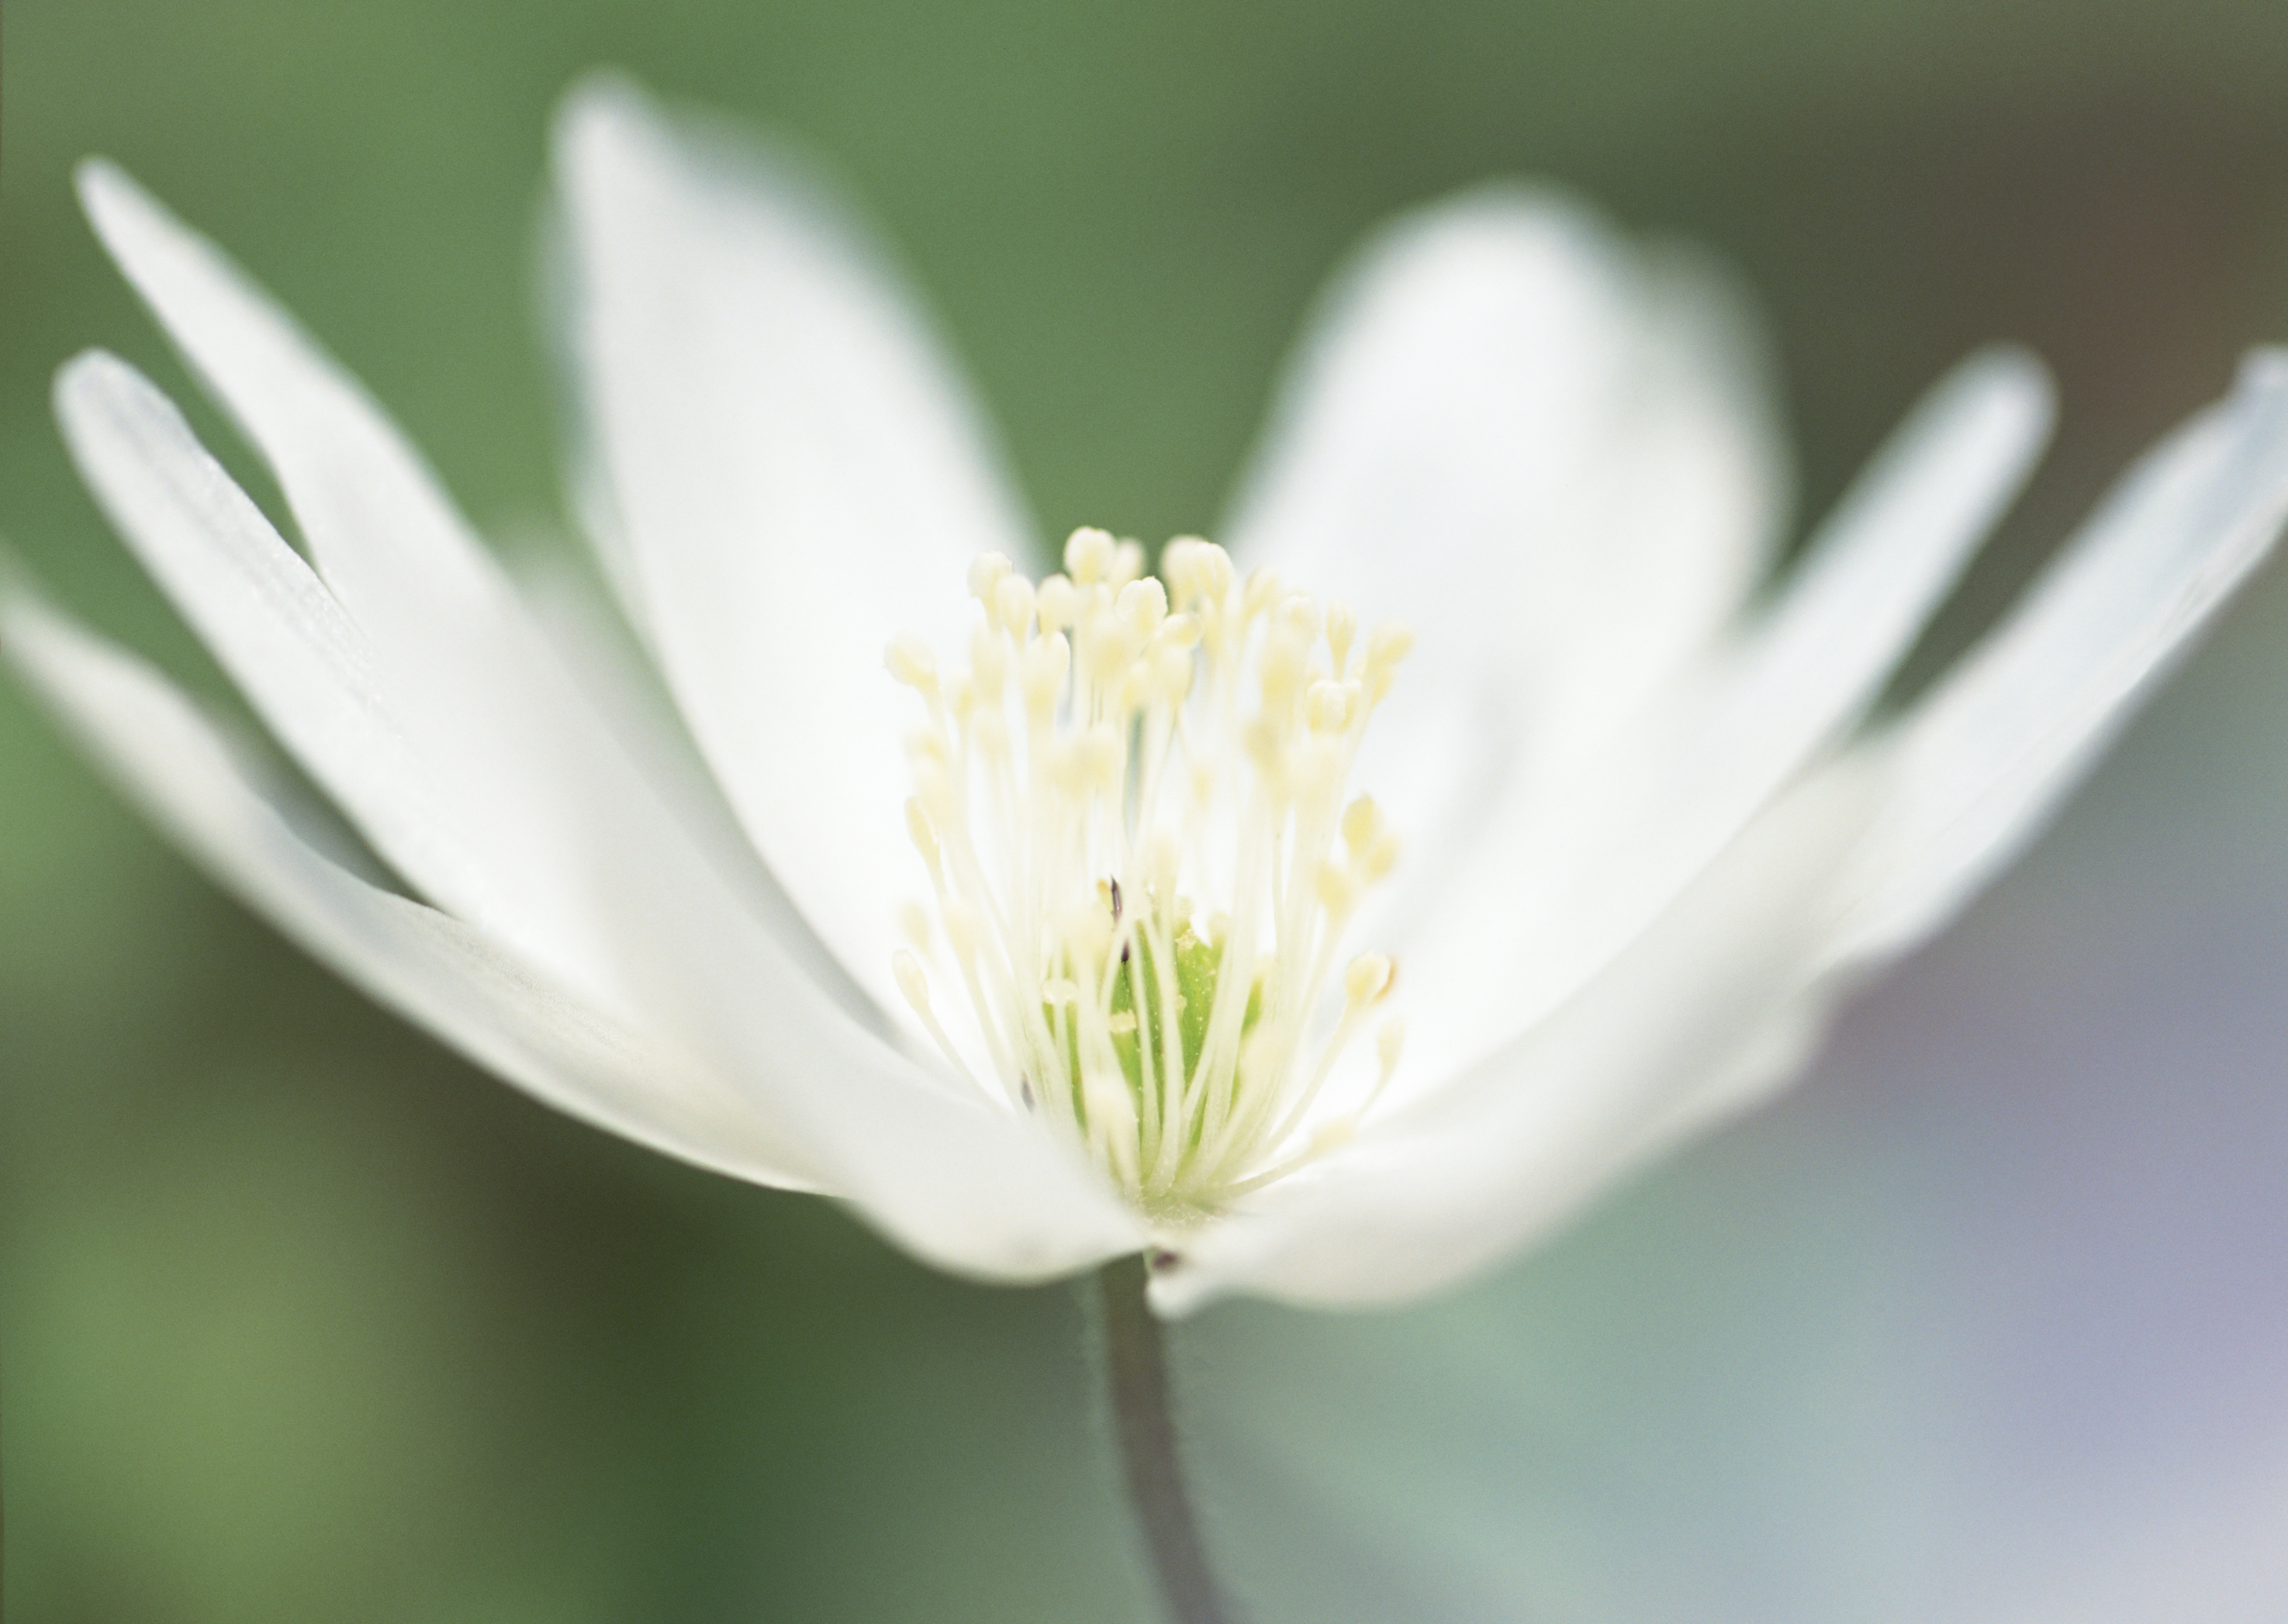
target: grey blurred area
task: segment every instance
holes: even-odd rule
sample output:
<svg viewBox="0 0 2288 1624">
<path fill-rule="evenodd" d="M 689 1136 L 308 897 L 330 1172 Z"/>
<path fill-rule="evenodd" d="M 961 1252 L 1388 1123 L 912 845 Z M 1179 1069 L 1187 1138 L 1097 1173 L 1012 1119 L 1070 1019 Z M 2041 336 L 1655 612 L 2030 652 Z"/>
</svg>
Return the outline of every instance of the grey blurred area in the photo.
<svg viewBox="0 0 2288 1624">
<path fill-rule="evenodd" d="M 1048 535 L 1086 521 L 1149 537 L 1208 528 L 1317 285 L 1349 244 L 1389 211 L 1493 174 L 1549 176 L 1635 230 L 1694 238 L 1734 263 L 1763 298 L 1815 515 L 1926 383 L 1979 342 L 2022 338 L 2054 365 L 2065 406 L 2056 452 L 1905 680 L 1966 646 L 2129 456 L 2224 385 L 2244 345 L 2288 337 L 2288 17 L 2276 0 L 1477 4 L 767 0 L 406 0 L 390 7 L 259 0 L 13 0 L 0 67 L 0 533 L 55 594 L 211 692 L 220 685 L 79 492 L 45 407 L 54 367 L 97 343 L 187 386 L 75 215 L 70 164 L 104 152 L 226 245 L 389 403 L 479 523 L 504 538 L 564 537 L 552 367 L 532 300 L 545 121 L 564 84 L 599 62 L 790 134 L 825 157 L 888 229 L 991 406 Z M 1862 1002 L 1795 1096 L 1635 1182 L 1553 1247 L 1433 1305 L 1351 1319 L 1231 1304 L 1181 1332 L 1179 1354 L 1217 1543 L 1253 1619 L 2228 1623 L 2288 1618 L 2288 576 L 2263 579 L 2030 860 L 1952 934 Z M 0 688 L 0 1448 L 11 1615 L 37 1620 L 1144 1620 L 1067 1290 L 990 1291 L 931 1275 L 825 1203 L 729 1185 L 554 1118 L 376 1011 L 246 917 L 137 823 L 12 687 Z M 267 501 L 256 465 L 210 412 L 199 426 Z"/>
</svg>

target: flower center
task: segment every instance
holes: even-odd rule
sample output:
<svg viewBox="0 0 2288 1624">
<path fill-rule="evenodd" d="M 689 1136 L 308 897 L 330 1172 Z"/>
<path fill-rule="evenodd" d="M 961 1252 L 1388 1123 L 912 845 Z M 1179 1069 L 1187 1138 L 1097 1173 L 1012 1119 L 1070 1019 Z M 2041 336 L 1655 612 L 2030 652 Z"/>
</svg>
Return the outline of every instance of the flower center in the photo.
<svg viewBox="0 0 2288 1624">
<path fill-rule="evenodd" d="M 932 1010 L 925 959 L 966 987 L 989 1066 L 1013 1105 L 1058 1121 L 1149 1217 L 1177 1224 L 1204 1216 L 1341 1144 L 1394 1070 L 1403 1031 L 1394 1018 L 1378 1025 L 1378 1072 L 1339 1113 L 1319 1107 L 1338 1061 L 1391 987 L 1393 962 L 1370 953 L 1335 970 L 1336 947 L 1366 888 L 1391 871 L 1399 844 L 1370 797 L 1344 801 L 1345 784 L 1366 725 L 1413 640 L 1404 625 L 1380 625 L 1361 645 L 1355 612 L 1295 592 L 1267 570 L 1238 578 L 1222 549 L 1188 537 L 1167 545 L 1157 580 L 1144 574 L 1141 547 L 1083 528 L 1066 543 L 1066 571 L 1034 583 L 994 553 L 973 562 L 967 584 L 982 606 L 965 669 L 941 673 L 922 639 L 902 636 L 886 654 L 891 674 L 921 695 L 927 720 L 909 740 L 915 785 L 908 822 L 935 891 L 936 922 L 911 908 L 894 969 L 902 992 L 957 1070 L 979 1074 Z"/>
</svg>

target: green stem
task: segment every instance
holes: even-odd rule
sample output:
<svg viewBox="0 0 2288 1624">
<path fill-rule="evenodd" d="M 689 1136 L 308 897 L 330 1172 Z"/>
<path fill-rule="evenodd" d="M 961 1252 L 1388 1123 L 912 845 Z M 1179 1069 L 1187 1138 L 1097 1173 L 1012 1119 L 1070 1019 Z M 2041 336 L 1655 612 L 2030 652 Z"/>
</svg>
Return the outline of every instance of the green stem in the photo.
<svg viewBox="0 0 2288 1624">
<path fill-rule="evenodd" d="M 1106 1264 L 1097 1274 L 1102 1312 L 1103 1346 L 1113 1422 L 1132 1509 L 1169 1615 L 1179 1624 L 1227 1624 L 1230 1618 L 1213 1583 L 1181 1474 L 1171 1412 L 1162 1329 L 1146 1300 L 1147 1269 L 1142 1256 L 1130 1256 Z"/>
</svg>

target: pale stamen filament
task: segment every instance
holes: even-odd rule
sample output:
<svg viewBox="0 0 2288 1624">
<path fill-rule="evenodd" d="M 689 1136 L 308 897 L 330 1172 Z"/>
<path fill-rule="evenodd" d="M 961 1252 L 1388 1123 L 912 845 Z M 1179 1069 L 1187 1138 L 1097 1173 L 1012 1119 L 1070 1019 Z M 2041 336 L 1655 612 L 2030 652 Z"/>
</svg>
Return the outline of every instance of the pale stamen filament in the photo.
<svg viewBox="0 0 2288 1624">
<path fill-rule="evenodd" d="M 929 875 L 949 955 L 974 1003 L 978 1034 L 1011 1100 L 1064 1125 L 1108 1176 L 1156 1222 L 1179 1226 L 1297 1168 L 1338 1145 L 1389 1080 L 1397 1044 L 1384 1041 L 1380 1078 L 1348 1116 L 1310 1129 L 1331 1075 L 1388 982 L 1388 961 L 1367 955 L 1344 973 L 1344 1009 L 1315 1056 L 1304 1052 L 1361 893 L 1390 869 L 1396 848 L 1370 801 L 1341 799 L 1367 721 L 1411 640 L 1402 627 L 1379 627 L 1362 641 L 1355 611 L 1301 597 L 1267 570 L 1239 578 L 1220 550 L 1189 538 L 1169 545 L 1159 580 L 1144 575 L 1140 547 L 1084 529 L 1067 543 L 1064 571 L 1032 583 L 996 554 L 977 559 L 968 582 L 981 609 L 965 669 L 941 675 L 918 638 L 900 638 L 886 657 L 892 675 L 921 695 L 927 719 L 910 748 L 916 786 L 908 823 Z M 931 1040 L 963 1075 L 974 1075 L 931 1005 L 921 961 L 902 952 L 897 980 Z M 1194 897 L 1212 910 L 1196 923 Z"/>
<path fill-rule="evenodd" d="M 894 956 L 894 970 L 902 993 L 957 1073 L 974 1083 L 976 1080 L 932 1009 L 925 974 L 915 954 L 902 948 Z"/>
</svg>

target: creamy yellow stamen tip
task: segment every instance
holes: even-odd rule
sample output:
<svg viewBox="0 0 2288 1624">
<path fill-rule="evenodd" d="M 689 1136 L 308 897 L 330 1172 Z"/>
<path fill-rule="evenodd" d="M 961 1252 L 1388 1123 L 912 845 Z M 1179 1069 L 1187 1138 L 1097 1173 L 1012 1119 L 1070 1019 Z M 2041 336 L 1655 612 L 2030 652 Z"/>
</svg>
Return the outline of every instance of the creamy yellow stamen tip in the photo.
<svg viewBox="0 0 2288 1624">
<path fill-rule="evenodd" d="M 1347 1003 L 1356 1007 L 1369 1003 L 1380 996 L 1390 983 L 1393 967 L 1390 959 L 1381 955 L 1366 955 L 1354 960 L 1346 973 L 1344 986 Z"/>
<path fill-rule="evenodd" d="M 1061 572 L 1033 583 L 998 554 L 978 558 L 966 583 L 981 606 L 965 669 L 941 671 L 918 638 L 897 638 L 886 657 L 892 676 L 921 695 L 927 714 L 909 749 L 916 783 L 908 827 L 930 876 L 947 953 L 969 996 L 981 1052 L 965 1058 L 933 1012 L 922 960 L 902 949 L 894 964 L 900 990 L 957 1069 L 989 1067 L 1011 1101 L 1056 1123 L 1156 1222 L 1179 1224 L 1205 1215 L 1344 1144 L 1396 1066 L 1401 1028 L 1386 1020 L 1376 1036 L 1377 1080 L 1335 1115 L 1317 1104 L 1339 1057 L 1389 992 L 1395 970 L 1379 953 L 1338 960 L 1339 939 L 1365 891 L 1394 866 L 1398 844 L 1371 799 L 1343 796 L 1364 729 L 1412 642 L 1403 626 L 1377 626 L 1362 639 L 1355 609 L 1304 597 L 1267 570 L 1240 577 L 1220 548 L 1190 536 L 1169 543 L 1157 578 L 1145 574 L 1141 546 L 1087 527 L 1068 539 Z M 905 938 L 926 952 L 932 934 L 905 919 Z"/>
</svg>

